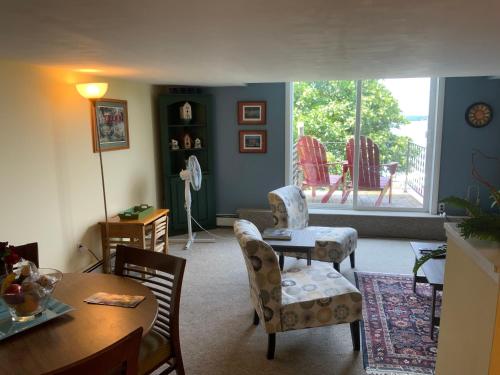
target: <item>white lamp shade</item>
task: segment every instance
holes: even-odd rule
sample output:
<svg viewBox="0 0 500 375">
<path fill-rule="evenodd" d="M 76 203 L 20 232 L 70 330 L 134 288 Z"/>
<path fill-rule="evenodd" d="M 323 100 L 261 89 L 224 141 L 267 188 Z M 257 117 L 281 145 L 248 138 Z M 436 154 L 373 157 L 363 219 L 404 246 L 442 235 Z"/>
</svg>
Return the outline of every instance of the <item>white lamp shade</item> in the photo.
<svg viewBox="0 0 500 375">
<path fill-rule="evenodd" d="M 95 99 L 102 98 L 106 94 L 108 87 L 108 83 L 83 83 L 78 85 L 77 83 L 76 88 L 80 95 L 88 99 Z"/>
</svg>

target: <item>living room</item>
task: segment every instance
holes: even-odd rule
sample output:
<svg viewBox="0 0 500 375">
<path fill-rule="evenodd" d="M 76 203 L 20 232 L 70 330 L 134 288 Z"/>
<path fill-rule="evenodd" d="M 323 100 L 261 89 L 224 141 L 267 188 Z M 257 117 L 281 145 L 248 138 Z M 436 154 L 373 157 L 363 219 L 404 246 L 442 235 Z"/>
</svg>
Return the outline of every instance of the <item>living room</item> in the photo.
<svg viewBox="0 0 500 375">
<path fill-rule="evenodd" d="M 184 211 L 184 191 L 173 205 L 166 205 L 170 178 L 165 177 L 159 97 L 173 95 L 208 95 L 211 99 L 210 175 L 201 184 L 214 183 L 210 198 L 213 209 L 215 244 L 194 243 L 189 251 L 171 242 L 169 254 L 187 259 L 180 313 L 180 333 L 186 373 L 370 373 L 362 352 L 353 351 L 347 324 L 278 334 L 274 361 L 266 360 L 267 335 L 262 327 L 252 325 L 253 309 L 248 293 L 248 276 L 243 257 L 231 227 L 237 217 L 252 221 L 260 230 L 274 225 L 267 193 L 293 183 L 291 156 L 296 139 L 293 134 L 293 82 L 429 77 L 436 80 L 434 119 L 436 132 L 432 175 L 429 179 L 429 203 L 423 211 L 347 209 L 326 210 L 310 204 L 309 225 L 355 228 L 359 237 L 354 270 L 347 259 L 340 264 L 340 273 L 355 286 L 355 272 L 411 275 L 415 258 L 410 241 L 442 243 L 447 239 L 443 224 L 453 216 L 463 216 L 466 212 L 446 204 L 446 216 L 438 215 L 438 203 L 451 196 L 476 200 L 484 211 L 491 212 L 489 193 L 472 174 L 472 156 L 475 151 L 498 159 L 500 78 L 496 15 L 497 5 L 476 20 L 466 14 L 473 6 L 448 2 L 448 6 L 431 4 L 395 6 L 394 2 L 353 6 L 315 2 L 306 4 L 223 2 L 210 5 L 195 0 L 185 4 L 152 4 L 147 7 L 130 2 L 67 4 L 49 0 L 42 9 L 34 1 L 6 5 L 2 15 L 0 64 L 1 98 L 2 204 L 6 213 L 1 220 L 0 240 L 16 245 L 38 242 L 40 265 L 69 273 L 82 273 L 103 259 L 100 222 L 111 216 L 140 203 L 168 209 L 170 220 Z M 76 91 L 76 83 L 105 82 L 109 85 L 104 98 L 126 101 L 129 148 L 102 153 L 102 167 L 95 147 L 89 102 Z M 265 102 L 265 124 L 247 126 L 239 124 L 238 102 Z M 266 152 L 241 153 L 240 131 L 266 131 Z M 493 117 L 486 127 L 470 127 L 465 117 L 469 107 L 476 103 L 488 103 Z M 481 174 L 498 187 L 500 176 L 498 164 L 489 161 L 478 163 Z M 285 270 L 307 261 L 285 256 Z M 436 354 L 432 360 L 421 373 L 433 373 Z M 182 224 L 168 235 L 173 236 L 187 232 Z M 210 234 L 200 233 L 201 238 L 213 238 Z M 442 16 L 451 21 L 443 26 Z M 105 181 L 106 201 L 101 180 Z"/>
</svg>

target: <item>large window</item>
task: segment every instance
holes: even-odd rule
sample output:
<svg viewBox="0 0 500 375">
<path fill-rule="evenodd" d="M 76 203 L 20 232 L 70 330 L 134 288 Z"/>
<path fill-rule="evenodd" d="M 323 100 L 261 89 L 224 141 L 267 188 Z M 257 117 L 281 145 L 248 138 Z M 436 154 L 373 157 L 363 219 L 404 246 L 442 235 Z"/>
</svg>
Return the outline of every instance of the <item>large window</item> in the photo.
<svg viewBox="0 0 500 375">
<path fill-rule="evenodd" d="M 341 208 L 428 211 L 432 172 L 432 152 L 434 148 L 434 113 L 436 93 L 436 81 L 429 78 L 411 78 L 355 81 L 322 81 L 293 83 L 293 146 L 290 154 L 293 182 L 303 188 L 311 208 Z"/>
</svg>

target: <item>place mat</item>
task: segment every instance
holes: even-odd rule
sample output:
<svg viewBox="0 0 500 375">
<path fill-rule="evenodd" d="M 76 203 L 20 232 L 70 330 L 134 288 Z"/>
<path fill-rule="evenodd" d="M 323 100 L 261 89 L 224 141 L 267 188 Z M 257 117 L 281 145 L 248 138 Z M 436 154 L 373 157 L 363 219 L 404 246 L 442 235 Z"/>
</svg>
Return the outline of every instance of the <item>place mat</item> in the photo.
<svg viewBox="0 0 500 375">
<path fill-rule="evenodd" d="M 134 308 L 146 298 L 143 296 L 126 295 L 114 294 L 103 292 L 98 292 L 87 298 L 83 301 L 92 304 L 96 304 L 123 307 Z"/>
<path fill-rule="evenodd" d="M 8 307 L 4 302 L 0 302 L 0 341 L 15 334 L 22 332 L 51 320 L 69 312 L 75 309 L 72 306 L 65 304 L 54 298 L 50 297 L 45 310 L 35 316 L 33 320 L 26 322 L 16 322 L 12 321 L 11 316 L 9 312 Z"/>
</svg>

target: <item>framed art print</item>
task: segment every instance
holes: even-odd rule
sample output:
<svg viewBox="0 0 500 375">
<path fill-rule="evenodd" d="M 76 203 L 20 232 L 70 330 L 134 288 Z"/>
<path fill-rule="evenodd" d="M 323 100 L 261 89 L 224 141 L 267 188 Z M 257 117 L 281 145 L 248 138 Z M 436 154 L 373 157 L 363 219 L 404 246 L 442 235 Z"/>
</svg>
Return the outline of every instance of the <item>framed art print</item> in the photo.
<svg viewBox="0 0 500 375">
<path fill-rule="evenodd" d="M 262 125 L 266 124 L 266 101 L 245 102 L 241 101 L 238 104 L 238 125 Z"/>
<path fill-rule="evenodd" d="M 249 130 L 247 131 L 239 131 L 239 153 L 267 153 L 267 131 L 259 131 Z"/>
<path fill-rule="evenodd" d="M 93 147 L 94 153 L 99 152 L 99 146 L 101 151 L 109 151 L 129 148 L 128 114 L 127 109 L 127 101 L 123 100 L 109 99 L 98 99 L 92 101 L 92 123 Z"/>
</svg>

